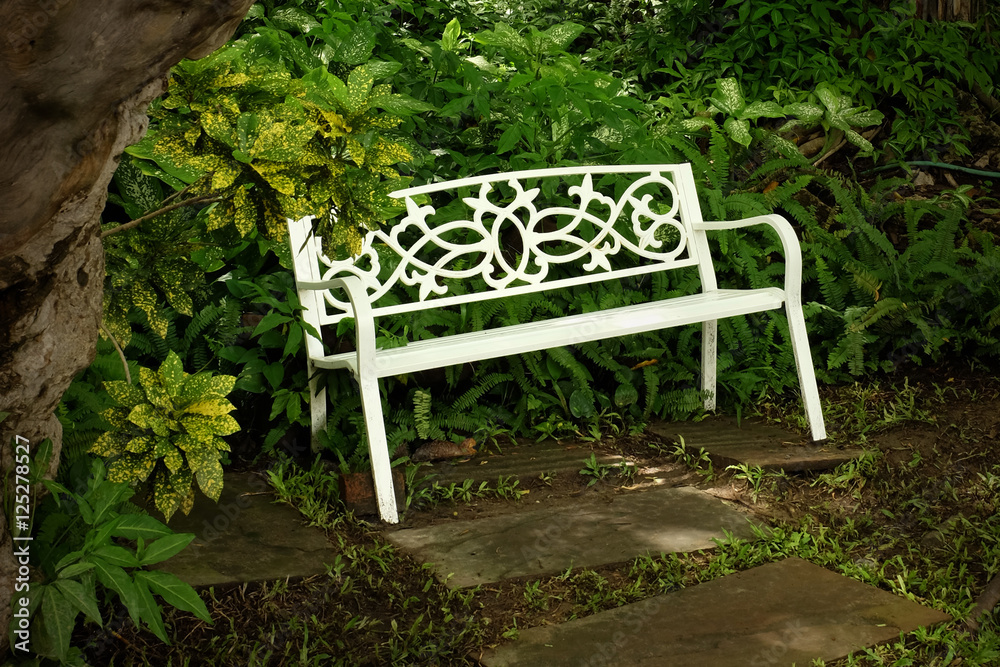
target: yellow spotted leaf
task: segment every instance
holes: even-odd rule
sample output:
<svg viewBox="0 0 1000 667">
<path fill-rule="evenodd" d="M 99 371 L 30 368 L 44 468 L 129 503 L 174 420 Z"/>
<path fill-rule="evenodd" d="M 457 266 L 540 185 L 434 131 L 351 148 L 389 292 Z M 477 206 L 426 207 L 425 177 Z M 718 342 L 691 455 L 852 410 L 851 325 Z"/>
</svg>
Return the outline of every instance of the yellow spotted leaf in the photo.
<svg viewBox="0 0 1000 667">
<path fill-rule="evenodd" d="M 232 185 L 242 172 L 242 164 L 234 160 L 220 159 L 216 161 L 212 178 L 211 187 L 215 190 L 222 190 Z"/>
<path fill-rule="evenodd" d="M 294 196 L 296 193 L 296 180 L 288 171 L 285 165 L 268 162 L 255 161 L 251 167 L 266 180 L 271 187 L 285 195 Z"/>
<path fill-rule="evenodd" d="M 146 436 L 138 436 L 133 438 L 126 447 L 126 451 L 137 454 L 142 454 L 154 447 L 154 442 L 153 438 Z"/>
<path fill-rule="evenodd" d="M 234 196 L 232 205 L 233 215 L 233 221 L 236 228 L 243 237 L 247 236 L 256 227 L 257 217 L 256 207 L 244 188 L 238 188 Z"/>
<path fill-rule="evenodd" d="M 131 408 L 145 401 L 145 397 L 142 391 L 136 386 L 125 381 L 105 381 L 104 386 L 109 395 L 115 402 L 124 407 Z"/>
<path fill-rule="evenodd" d="M 227 400 L 223 399 L 207 399 L 187 405 L 186 412 L 207 416 L 219 416 L 228 414 L 236 408 Z"/>
<path fill-rule="evenodd" d="M 218 501 L 223 487 L 223 471 L 221 466 L 217 460 L 210 460 L 199 470 L 196 475 L 199 487 L 205 495 L 213 500 Z"/>
<path fill-rule="evenodd" d="M 123 452 L 129 441 L 128 436 L 121 433 L 109 431 L 100 434 L 100 435 L 92 446 L 90 452 L 103 457 L 110 457 L 115 456 Z"/>
</svg>

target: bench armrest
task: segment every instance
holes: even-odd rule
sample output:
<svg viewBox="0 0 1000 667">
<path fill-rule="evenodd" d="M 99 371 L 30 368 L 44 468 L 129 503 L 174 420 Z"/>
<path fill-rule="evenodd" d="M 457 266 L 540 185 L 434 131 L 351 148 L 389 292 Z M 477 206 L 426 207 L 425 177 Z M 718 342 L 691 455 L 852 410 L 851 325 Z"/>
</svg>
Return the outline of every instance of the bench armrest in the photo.
<svg viewBox="0 0 1000 667">
<path fill-rule="evenodd" d="M 694 229 L 708 231 L 733 229 L 762 224 L 766 224 L 776 231 L 781 242 L 785 259 L 785 291 L 787 303 L 793 306 L 801 306 L 802 257 L 800 242 L 791 224 L 782 216 L 775 214 L 770 214 L 732 221 L 706 221 L 693 225 Z"/>
<path fill-rule="evenodd" d="M 367 290 L 361 279 L 355 276 L 345 276 L 340 278 L 318 281 L 299 281 L 296 286 L 301 290 L 330 290 L 339 289 L 345 292 L 350 303 L 355 324 L 355 337 L 357 360 L 347 365 L 359 380 L 361 368 L 369 367 L 373 369 L 375 362 L 375 322 Z"/>
</svg>

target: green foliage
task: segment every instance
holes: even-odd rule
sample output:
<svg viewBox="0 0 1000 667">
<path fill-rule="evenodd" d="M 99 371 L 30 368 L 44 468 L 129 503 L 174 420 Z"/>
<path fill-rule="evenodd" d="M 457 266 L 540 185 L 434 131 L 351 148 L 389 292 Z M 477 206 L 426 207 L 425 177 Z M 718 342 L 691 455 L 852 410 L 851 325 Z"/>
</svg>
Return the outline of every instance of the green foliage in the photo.
<svg viewBox="0 0 1000 667">
<path fill-rule="evenodd" d="M 133 493 L 128 484 L 107 481 L 102 461 L 94 459 L 86 487 L 79 494 L 52 480 L 43 482 L 51 494 L 38 509 L 39 528 L 31 553 L 45 579 L 31 585 L 32 638 L 30 648 L 39 655 L 66 663 L 79 658 L 79 650 L 71 646 L 73 627 L 82 613 L 84 620 L 104 626 L 100 607 L 113 592 L 125 607 L 136 625 L 145 625 L 162 641 L 169 643 L 156 595 L 168 604 L 193 614 L 205 622 L 213 622 L 204 603 L 190 586 L 171 574 L 158 570 L 141 569 L 170 558 L 189 544 L 194 534 L 176 534 L 161 522 L 138 511 L 128 502 Z M 121 540 L 135 541 L 135 547 L 123 546 Z"/>
<path fill-rule="evenodd" d="M 158 371 L 139 368 L 139 386 L 123 381 L 105 382 L 105 388 L 118 405 L 101 414 L 113 427 L 98 438 L 90 451 L 110 459 L 109 478 L 112 482 L 153 482 L 155 504 L 168 520 L 178 508 L 187 515 L 194 503 L 194 478 L 204 494 L 217 502 L 223 486 L 223 475 L 220 459 L 230 446 L 220 437 L 236 432 L 240 427 L 229 414 L 234 408 L 226 397 L 233 389 L 236 378 L 229 376 L 213 376 L 208 372 L 191 375 L 184 373 L 178 356 L 172 351 Z"/>
<path fill-rule="evenodd" d="M 190 209 L 178 209 L 147 221 L 138 227 L 119 234 L 110 235 L 103 240 L 106 266 L 106 275 L 103 310 L 105 327 L 123 347 L 131 342 L 132 330 L 128 322 L 128 314 L 134 308 L 142 311 L 149 330 L 162 338 L 167 338 L 169 321 L 163 311 L 165 302 L 177 313 L 192 317 L 194 306 L 191 294 L 205 285 L 205 272 L 193 258 L 211 263 L 215 252 L 194 240 L 200 220 Z M 159 208 L 164 198 L 163 184 L 155 178 L 144 174 L 134 160 L 125 157 L 115 172 L 114 184 L 118 192 L 109 194 L 109 202 L 121 207 L 130 219 L 139 217 Z M 101 226 L 106 231 L 119 226 L 114 221 Z"/>
<path fill-rule="evenodd" d="M 173 71 L 169 92 L 153 115 L 158 125 L 140 145 L 130 150 L 132 154 L 199 175 L 198 188 L 224 194 L 222 202 L 207 214 L 208 231 L 232 225 L 242 238 L 256 228 L 275 240 L 284 238 L 285 219 L 316 215 L 318 230 L 332 256 L 338 248 L 357 253 L 360 249 L 360 231 L 377 227 L 393 209 L 387 193 L 403 185 L 392 165 L 410 158 L 407 149 L 384 135 L 401 120 L 378 109 L 407 113 L 424 107 L 391 91 L 390 85 L 374 85 L 375 80 L 393 74 L 399 67 L 388 63 L 370 63 L 355 68 L 344 82 L 320 65 L 301 77 L 293 77 L 283 64 L 254 58 L 243 49 L 231 45 L 201 60 L 181 62 Z"/>
<path fill-rule="evenodd" d="M 264 239 L 266 212 L 303 206 L 336 213 L 323 237 L 344 251 L 397 209 L 374 191 L 387 192 L 396 168 L 377 159 L 379 141 L 392 143 L 411 156 L 401 170 L 422 183 L 497 170 L 586 163 L 691 162 L 700 177 L 705 218 L 727 220 L 777 211 L 794 220 L 804 236 L 806 310 L 814 352 L 827 381 L 951 353 L 994 354 L 998 302 L 991 283 L 992 239 L 961 224 L 961 201 L 898 203 L 898 186 L 879 185 L 869 193 L 809 165 L 790 141 L 790 133 L 816 126 L 827 133 L 828 149 L 841 136 L 863 150 L 870 149 L 859 130 L 934 100 L 945 72 L 992 90 L 984 72 L 996 52 L 986 48 L 953 73 L 966 26 L 920 26 L 900 7 L 890 12 L 859 2 L 750 1 L 726 6 L 701 0 L 659 4 L 640 11 L 627 3 L 536 0 L 509 14 L 501 3 L 394 3 L 360 0 L 320 3 L 267 1 L 257 4 L 226 51 L 175 70 L 170 96 L 155 111 L 153 138 L 130 150 L 138 158 L 116 178 L 115 202 L 133 219 L 164 202 L 162 182 L 177 190 L 207 170 L 199 187 L 222 191 L 223 201 L 160 216 L 173 230 L 158 247 L 147 236 L 161 233 L 157 225 L 107 237 L 104 243 L 120 252 L 109 278 L 118 286 L 114 333 L 132 364 L 155 365 L 176 351 L 188 371 L 207 369 L 236 376 L 235 413 L 247 438 L 268 455 L 308 426 L 303 324 L 283 242 Z M 452 438 L 488 434 L 585 437 L 656 417 L 684 418 L 699 412 L 699 332 L 693 327 L 594 343 L 383 381 L 390 448 L 423 436 Z M 381 321 L 380 346 L 689 293 L 699 288 L 696 274 L 680 273 Z M 734 410 L 769 391 L 781 392 L 797 384 L 783 314 L 738 317 L 720 323 L 719 403 Z M 758 287 L 782 284 L 781 244 L 768 232 L 757 228 L 716 233 L 719 284 Z M 343 372 L 320 375 L 331 402 L 326 446 L 349 467 L 364 467 L 366 443 L 356 390 Z M 932 67 L 914 62 L 929 86 L 896 90 L 884 76 L 907 76 L 905 65 L 871 69 L 900 39 L 913 46 L 946 33 L 948 49 Z M 172 254 L 191 258 L 186 273 L 156 273 L 157 264 L 170 265 Z M 351 328 L 347 322 L 325 345 L 349 350 Z M 65 408 L 82 419 L 85 383 Z M 182 145 L 177 163 L 158 148 Z M 272 216 L 271 232 L 282 233 L 283 214 Z M 190 292 L 191 308 L 171 296 Z M 918 273 L 933 255 L 932 276 Z M 902 256 L 909 261 L 901 272 L 891 267 Z M 888 94 L 875 92 L 873 81 L 882 81 Z M 787 19 L 797 11 L 805 29 Z"/>
</svg>

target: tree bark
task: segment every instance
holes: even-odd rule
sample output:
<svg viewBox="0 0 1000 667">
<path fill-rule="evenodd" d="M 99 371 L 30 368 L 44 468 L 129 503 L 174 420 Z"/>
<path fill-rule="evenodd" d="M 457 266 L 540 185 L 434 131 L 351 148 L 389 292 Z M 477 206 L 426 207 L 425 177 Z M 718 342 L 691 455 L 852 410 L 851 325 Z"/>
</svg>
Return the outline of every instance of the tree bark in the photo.
<svg viewBox="0 0 1000 667">
<path fill-rule="evenodd" d="M 200 58 L 222 45 L 235 30 L 253 0 L 0 0 L 0 165 L 0 411 L 12 413 L 0 426 L 0 471 L 7 480 L 11 470 L 13 437 L 19 435 L 35 444 L 51 437 L 55 454 L 50 469 L 57 467 L 62 431 L 53 411 L 74 376 L 92 362 L 101 314 L 104 266 L 99 224 L 108 185 L 123 149 L 141 138 L 147 128 L 146 108 L 164 89 L 169 68 L 183 58 Z M 0 652 L 6 647 L 15 569 L 7 518 L 0 507 Z"/>
<path fill-rule="evenodd" d="M 916 11 L 916 18 L 931 21 L 963 21 L 973 23 L 978 20 L 982 10 L 982 0 L 917 0 Z"/>
</svg>

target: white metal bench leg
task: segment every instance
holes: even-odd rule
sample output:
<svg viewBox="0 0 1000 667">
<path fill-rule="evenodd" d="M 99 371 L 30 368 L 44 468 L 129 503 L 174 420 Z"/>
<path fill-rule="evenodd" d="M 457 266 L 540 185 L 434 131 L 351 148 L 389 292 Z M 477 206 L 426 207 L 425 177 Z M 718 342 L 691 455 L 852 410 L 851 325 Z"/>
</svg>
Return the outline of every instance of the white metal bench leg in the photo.
<svg viewBox="0 0 1000 667">
<path fill-rule="evenodd" d="M 786 303 L 786 311 L 793 350 L 805 412 L 813 440 L 820 441 L 827 438 L 818 389 L 814 371 L 804 318 L 800 307 Z"/>
<path fill-rule="evenodd" d="M 310 405 L 311 417 L 311 449 L 314 454 L 318 453 L 321 448 L 318 437 L 319 432 L 325 430 L 327 426 L 326 399 L 326 387 L 320 385 L 321 376 L 317 374 L 316 370 L 311 361 L 307 361 L 307 372 L 309 376 Z"/>
<path fill-rule="evenodd" d="M 707 394 L 704 403 L 705 411 L 713 411 L 716 407 L 717 346 L 717 320 L 709 320 L 702 323 L 701 390 Z"/>
<path fill-rule="evenodd" d="M 364 416 L 376 498 L 382 520 L 390 524 L 398 523 L 398 517 L 385 429 L 378 380 L 374 374 L 369 374 L 359 380 L 361 397 Z"/>
</svg>

